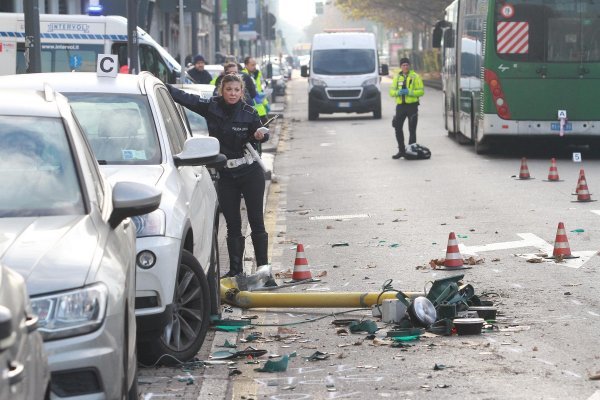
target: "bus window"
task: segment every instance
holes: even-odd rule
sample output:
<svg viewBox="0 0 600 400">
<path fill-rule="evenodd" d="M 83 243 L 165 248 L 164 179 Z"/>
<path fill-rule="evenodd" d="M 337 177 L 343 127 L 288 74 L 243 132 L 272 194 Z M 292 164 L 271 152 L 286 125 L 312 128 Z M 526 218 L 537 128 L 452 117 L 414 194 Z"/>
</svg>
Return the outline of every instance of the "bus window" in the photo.
<svg viewBox="0 0 600 400">
<path fill-rule="evenodd" d="M 68 72 L 72 71 L 85 72 L 91 72 L 95 71 L 96 67 L 97 54 L 102 54 L 104 45 L 47 43 L 41 43 L 41 72 Z M 26 73 L 25 47 L 24 43 L 18 43 L 17 48 L 17 63 L 16 74 Z"/>
<path fill-rule="evenodd" d="M 572 1 L 554 0 L 516 0 L 511 2 L 514 12 L 507 11 L 504 3 L 498 2 L 496 6 L 496 51 L 500 58 L 515 61 L 544 62 L 600 62 L 600 0 Z"/>
</svg>

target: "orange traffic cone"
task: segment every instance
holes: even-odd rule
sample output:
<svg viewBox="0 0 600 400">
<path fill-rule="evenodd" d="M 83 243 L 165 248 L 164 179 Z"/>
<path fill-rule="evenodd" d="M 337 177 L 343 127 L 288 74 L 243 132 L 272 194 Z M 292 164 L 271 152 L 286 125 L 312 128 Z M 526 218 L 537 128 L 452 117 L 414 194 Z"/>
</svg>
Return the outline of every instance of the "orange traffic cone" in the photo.
<svg viewBox="0 0 600 400">
<path fill-rule="evenodd" d="M 298 244 L 297 247 L 296 255 L 292 277 L 292 281 L 300 281 L 312 279 L 312 275 L 309 269 L 308 270 L 309 265 L 307 260 L 304 254 L 304 248 L 302 244 Z"/>
<path fill-rule="evenodd" d="M 587 202 L 596 201 L 591 199 L 591 196 L 589 192 L 585 176 L 583 169 L 580 170 L 580 175 L 578 183 L 576 192 L 577 196 L 577 202 Z"/>
<path fill-rule="evenodd" d="M 559 175 L 557 170 L 557 166 L 555 158 L 551 158 L 551 165 L 549 169 L 548 177 L 547 181 L 557 182 L 560 181 Z"/>
<path fill-rule="evenodd" d="M 557 230 L 554 248 L 552 257 L 548 258 L 559 258 L 564 259 L 573 258 L 577 258 L 577 256 L 572 256 L 571 252 L 565 229 L 563 222 L 559 222 Z"/>
<path fill-rule="evenodd" d="M 582 176 L 584 176 L 585 175 L 584 170 L 585 169 L 581 168 L 579 174 L 575 191 L 573 194 L 576 195 L 579 188 L 579 186 Z"/>
<path fill-rule="evenodd" d="M 521 164 L 520 171 L 518 179 L 523 180 L 532 179 L 527 165 L 527 161 L 525 157 L 524 156 L 521 160 Z"/>
<path fill-rule="evenodd" d="M 454 232 L 450 232 L 447 247 L 446 256 L 444 262 L 444 266 L 448 268 L 454 268 L 461 267 L 464 265 L 462 256 L 460 252 L 458 247 L 458 243 Z"/>
</svg>

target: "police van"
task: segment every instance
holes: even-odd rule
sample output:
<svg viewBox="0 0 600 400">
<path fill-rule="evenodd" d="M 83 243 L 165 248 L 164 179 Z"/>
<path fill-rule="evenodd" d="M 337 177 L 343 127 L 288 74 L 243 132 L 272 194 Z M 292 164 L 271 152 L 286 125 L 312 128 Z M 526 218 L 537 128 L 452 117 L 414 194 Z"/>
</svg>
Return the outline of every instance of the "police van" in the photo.
<svg viewBox="0 0 600 400">
<path fill-rule="evenodd" d="M 308 120 L 316 120 L 320 113 L 330 114 L 335 113 L 365 113 L 372 112 L 375 119 L 381 119 L 381 98 L 380 75 L 388 75 L 388 65 L 379 63 L 376 38 L 373 33 L 366 32 L 329 30 L 324 33 L 315 34 L 312 41 L 309 66 L 301 66 L 301 76 L 309 77 L 308 110 Z"/>
<path fill-rule="evenodd" d="M 103 16 L 48 14 L 40 14 L 41 49 L 41 72 L 95 72 L 98 54 L 117 54 L 120 68 L 127 65 L 127 19 L 120 16 Z M 0 13 L 0 75 L 8 75 L 25 73 L 27 68 L 25 54 L 25 29 L 24 14 L 14 13 Z M 149 71 L 163 82 L 175 83 L 180 74 L 181 68 L 178 62 L 146 32 L 138 27 L 139 63 L 140 70 Z"/>
</svg>

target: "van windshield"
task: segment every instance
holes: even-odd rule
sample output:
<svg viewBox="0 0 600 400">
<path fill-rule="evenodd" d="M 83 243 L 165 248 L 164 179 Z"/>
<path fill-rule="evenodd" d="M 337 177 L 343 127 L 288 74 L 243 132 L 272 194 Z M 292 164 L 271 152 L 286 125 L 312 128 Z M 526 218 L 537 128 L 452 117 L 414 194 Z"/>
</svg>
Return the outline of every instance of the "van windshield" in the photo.
<svg viewBox="0 0 600 400">
<path fill-rule="evenodd" d="M 329 49 L 325 50 L 316 50 L 313 52 L 312 69 L 312 73 L 324 75 L 357 75 L 371 73 L 375 71 L 376 66 L 375 51 L 372 49 Z"/>
</svg>

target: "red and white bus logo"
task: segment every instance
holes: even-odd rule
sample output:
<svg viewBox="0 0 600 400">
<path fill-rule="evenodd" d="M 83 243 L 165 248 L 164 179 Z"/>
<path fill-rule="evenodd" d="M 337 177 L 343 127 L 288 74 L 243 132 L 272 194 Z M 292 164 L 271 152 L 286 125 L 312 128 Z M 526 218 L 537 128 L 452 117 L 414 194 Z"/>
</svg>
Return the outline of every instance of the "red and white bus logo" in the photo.
<svg viewBox="0 0 600 400">
<path fill-rule="evenodd" d="M 528 54 L 529 30 L 529 26 L 528 22 L 498 22 L 497 27 L 497 53 L 502 54 Z"/>
</svg>

